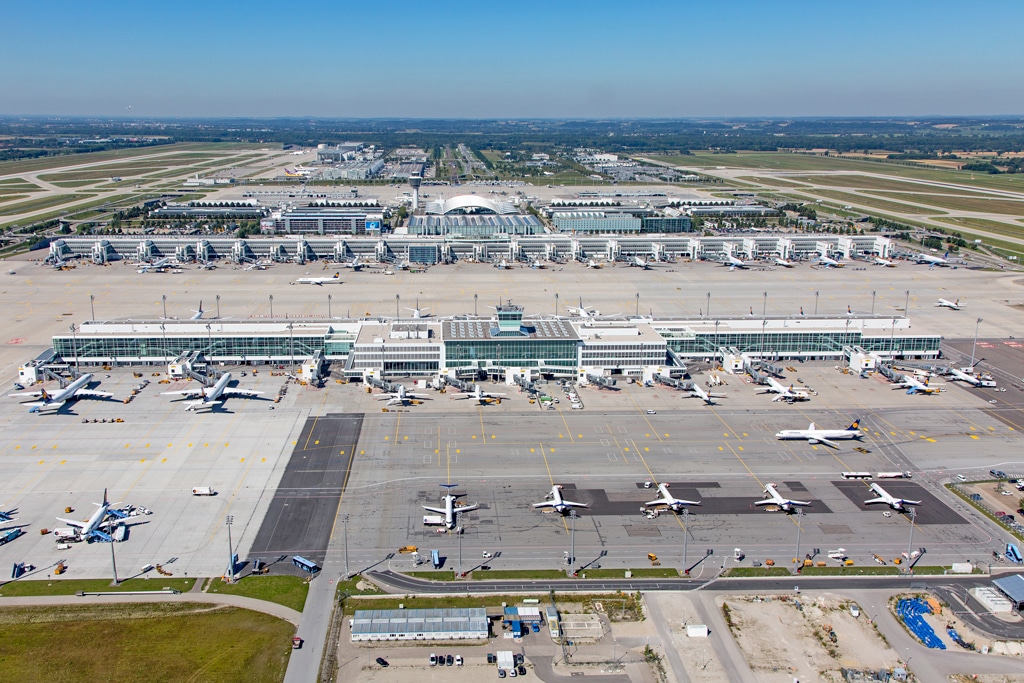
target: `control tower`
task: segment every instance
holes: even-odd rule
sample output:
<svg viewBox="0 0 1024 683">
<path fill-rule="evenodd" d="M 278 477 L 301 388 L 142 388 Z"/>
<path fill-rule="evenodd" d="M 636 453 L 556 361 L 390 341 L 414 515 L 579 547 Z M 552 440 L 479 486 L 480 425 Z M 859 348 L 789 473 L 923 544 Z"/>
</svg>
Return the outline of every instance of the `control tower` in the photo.
<svg viewBox="0 0 1024 683">
<path fill-rule="evenodd" d="M 409 176 L 408 181 L 413 190 L 412 199 L 412 211 L 414 212 L 418 209 L 419 195 L 419 189 L 422 182 L 422 176 L 419 174 L 413 174 Z"/>
</svg>

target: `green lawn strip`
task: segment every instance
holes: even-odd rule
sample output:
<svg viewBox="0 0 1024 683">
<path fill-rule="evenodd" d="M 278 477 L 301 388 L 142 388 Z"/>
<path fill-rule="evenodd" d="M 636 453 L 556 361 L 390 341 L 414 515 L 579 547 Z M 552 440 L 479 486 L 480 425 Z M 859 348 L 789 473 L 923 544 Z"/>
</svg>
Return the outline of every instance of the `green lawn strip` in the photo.
<svg viewBox="0 0 1024 683">
<path fill-rule="evenodd" d="M 562 579 L 567 578 L 566 572 L 558 570 L 488 570 L 473 572 L 472 579 L 477 580 L 518 580 L 541 579 Z"/>
<path fill-rule="evenodd" d="M 802 569 L 801 575 L 808 576 L 831 576 L 850 575 L 854 576 L 865 575 L 896 575 L 900 573 L 900 568 L 896 566 L 837 566 L 815 567 L 806 567 Z"/>
<path fill-rule="evenodd" d="M 121 168 L 115 167 L 107 167 L 89 168 L 49 174 L 43 174 L 38 177 L 42 180 L 55 183 L 87 180 L 96 181 L 118 176 L 142 175 L 167 168 L 167 166 L 159 163 L 150 163 L 143 166 L 138 166 Z"/>
<path fill-rule="evenodd" d="M 212 579 L 206 591 L 209 595 L 213 593 L 246 597 L 277 603 L 301 612 L 304 606 L 308 592 L 308 585 L 303 578 L 296 576 L 280 575 L 276 576 L 260 575 L 250 575 L 237 580 L 234 584 L 229 584 L 218 578 Z"/>
<path fill-rule="evenodd" d="M 115 587 L 110 579 L 79 579 L 25 580 L 11 581 L 0 586 L 0 596 L 9 597 L 45 596 L 52 595 L 74 595 L 81 591 L 88 592 L 108 592 L 153 591 L 169 588 L 186 592 L 194 586 L 195 578 L 162 577 L 154 574 L 151 578 L 134 578 L 125 580 Z"/>
<path fill-rule="evenodd" d="M 543 611 L 545 607 L 551 604 L 551 595 L 547 593 L 518 594 L 418 596 L 411 595 L 380 597 L 349 597 L 344 604 L 344 613 L 350 617 L 356 610 L 373 610 L 398 609 L 400 604 L 405 609 L 464 608 L 509 605 L 523 605 L 525 600 L 538 600 L 537 606 Z M 577 603 L 587 605 L 593 602 L 601 602 L 607 607 L 608 603 L 632 600 L 634 594 L 611 591 L 606 593 L 591 593 L 585 594 L 555 593 L 555 600 L 560 603 Z M 471 591 L 472 584 L 467 584 L 467 592 Z"/>
<path fill-rule="evenodd" d="M 192 603 L 85 605 L 26 608 L 5 608 L 0 616 L 4 636 L 0 640 L 0 679 L 7 681 L 59 681 L 63 683 L 90 683 L 96 681 L 217 681 L 223 683 L 283 680 L 295 629 L 292 624 L 265 614 L 235 608 Z M 55 653 L 55 638 L 64 643 L 97 643 L 97 647 L 79 647 L 63 654 Z"/>
<path fill-rule="evenodd" d="M 854 175 L 810 175 L 806 176 L 788 176 L 787 180 L 802 182 L 810 185 L 842 188 L 852 188 L 875 191 L 882 195 L 891 192 L 918 192 L 932 194 L 966 194 L 981 197 L 988 196 L 983 191 L 946 187 L 919 182 L 915 179 Z M 883 169 L 874 172 L 883 173 Z"/>
<path fill-rule="evenodd" d="M 27 198 L 31 195 L 26 194 L 18 195 L 12 195 L 6 196 L 0 193 L 0 203 L 13 202 L 22 200 Z"/>
<path fill-rule="evenodd" d="M 84 199 L 88 199 L 97 196 L 94 194 L 65 194 L 61 195 L 52 195 L 4 207 L 4 212 L 9 215 L 16 215 L 49 208 L 60 205 L 73 203 Z"/>
<path fill-rule="evenodd" d="M 677 569 L 665 567 L 652 567 L 644 568 L 630 569 L 632 578 L 679 578 L 680 574 Z M 580 578 L 595 579 L 601 579 L 624 578 L 626 569 L 604 569 L 586 569 L 580 572 Z"/>
<path fill-rule="evenodd" d="M 437 571 L 418 571 L 404 572 L 405 575 L 416 578 L 437 581 L 453 581 L 455 578 L 455 574 L 454 570 L 441 570 Z"/>
<path fill-rule="evenodd" d="M 780 576 L 788 576 L 793 575 L 791 571 L 784 567 L 735 567 L 728 570 L 724 575 L 729 578 L 738 577 L 757 577 Z"/>
<path fill-rule="evenodd" d="M 911 214 L 945 214 L 944 210 L 937 208 L 928 208 L 879 199 L 872 196 L 848 193 L 831 190 L 799 188 L 801 190 L 814 195 L 836 200 L 845 204 L 857 204 L 885 211 L 892 211 Z M 921 204 L 928 204 L 927 198 L 914 200 Z"/>
<path fill-rule="evenodd" d="M 959 197 L 955 196 L 925 196 L 896 192 L 879 193 L 898 200 L 910 201 L 954 210 L 1015 215 L 1024 215 L 1024 201 L 1002 198 Z"/>
</svg>

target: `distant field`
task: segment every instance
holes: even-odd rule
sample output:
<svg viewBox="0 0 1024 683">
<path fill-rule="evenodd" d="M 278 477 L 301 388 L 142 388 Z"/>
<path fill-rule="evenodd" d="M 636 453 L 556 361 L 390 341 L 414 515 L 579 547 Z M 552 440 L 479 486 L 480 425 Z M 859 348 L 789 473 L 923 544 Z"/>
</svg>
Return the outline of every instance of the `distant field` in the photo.
<svg viewBox="0 0 1024 683">
<path fill-rule="evenodd" d="M 114 681 L 121 683 L 151 683 L 157 681 L 241 683 L 283 681 L 295 628 L 289 623 L 261 613 L 234 608 L 184 603 L 166 604 L 139 604 L 22 608 L 6 607 L 0 614 L 3 636 L 0 640 L 0 681 L 59 681 L 63 683 Z M 72 647 L 71 643 L 90 644 Z"/>
<path fill-rule="evenodd" d="M 911 214 L 930 215 L 946 213 L 939 209 L 929 209 L 875 198 L 871 196 L 848 193 L 830 190 L 813 189 L 806 191 L 810 194 L 825 197 L 839 201 L 844 204 L 860 204 L 880 210 Z"/>
<path fill-rule="evenodd" d="M 308 592 L 308 583 L 301 577 L 284 575 L 280 576 L 263 576 L 255 575 L 243 577 L 233 584 L 228 584 L 218 579 L 212 579 L 207 592 L 212 593 L 231 594 L 279 603 L 300 612 L 303 610 Z"/>
<path fill-rule="evenodd" d="M 790 182 L 790 179 L 783 179 L 775 177 L 767 177 L 741 176 L 735 179 L 751 183 L 783 188 L 800 188 L 808 186 L 802 183 Z"/>
<path fill-rule="evenodd" d="M 165 166 L 152 165 L 135 169 L 119 169 L 105 168 L 87 169 L 50 174 L 40 175 L 39 179 L 51 182 L 64 182 L 84 180 L 95 181 L 121 176 L 139 176 L 150 172 L 162 170 Z"/>
<path fill-rule="evenodd" d="M 1003 223 L 990 220 L 967 217 L 947 216 L 936 219 L 945 223 L 949 223 L 959 229 L 964 228 L 969 229 L 974 228 L 1011 237 L 1019 238 L 1024 237 L 1024 227 L 1016 226 L 1010 223 Z"/>
<path fill-rule="evenodd" d="M 276 147 L 272 145 L 256 145 L 225 143 L 178 143 L 158 146 L 67 155 L 37 159 L 0 162 L 0 176 L 80 165 L 115 160 L 129 160 L 133 158 L 155 155 L 178 156 L 182 153 L 194 152 L 220 152 L 236 150 L 245 150 Z M 164 157 L 160 156 L 161 164 Z M 173 155 L 169 152 L 179 153 Z"/>
<path fill-rule="evenodd" d="M 890 192 L 879 193 L 897 199 L 910 200 L 956 210 L 997 213 L 1019 216 L 1024 215 L 1024 201 L 1008 199 L 986 199 L 970 197 L 946 197 L 948 196 L 922 198 L 904 193 Z"/>
<path fill-rule="evenodd" d="M 25 194 L 19 195 L 5 195 L 4 193 L 0 193 L 0 203 L 11 202 L 21 200 L 29 197 L 30 195 Z"/>
<path fill-rule="evenodd" d="M 967 189 L 951 188 L 925 184 L 893 177 L 884 178 L 856 175 L 822 175 L 818 176 L 792 176 L 791 180 L 797 180 L 814 185 L 872 190 L 905 191 L 918 191 L 933 194 L 967 194 L 981 196 L 990 196 L 980 192 L 976 192 Z M 885 172 L 884 168 L 875 173 Z"/>
<path fill-rule="evenodd" d="M 69 194 L 65 195 L 55 195 L 41 198 L 4 207 L 5 214 L 10 215 L 15 215 L 44 209 L 52 207 L 71 203 L 96 196 L 93 194 Z"/>
</svg>

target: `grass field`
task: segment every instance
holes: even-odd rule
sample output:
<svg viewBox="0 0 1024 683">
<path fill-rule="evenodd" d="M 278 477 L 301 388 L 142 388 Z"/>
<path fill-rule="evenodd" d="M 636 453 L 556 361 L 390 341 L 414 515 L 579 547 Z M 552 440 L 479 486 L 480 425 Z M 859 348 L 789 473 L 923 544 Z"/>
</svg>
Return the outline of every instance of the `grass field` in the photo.
<svg viewBox="0 0 1024 683">
<path fill-rule="evenodd" d="M 16 195 L 4 195 L 0 192 L 0 203 L 20 201 L 29 197 L 30 195 L 26 194 Z"/>
<path fill-rule="evenodd" d="M 748 176 L 741 176 L 736 179 L 741 180 L 753 184 L 758 184 L 781 188 L 787 188 L 792 189 L 810 187 L 812 184 L 806 183 L 790 182 L 790 179 L 784 179 L 772 177 Z"/>
<path fill-rule="evenodd" d="M 507 579 L 511 580 L 546 579 L 564 579 L 567 575 L 565 571 L 555 570 L 490 570 L 474 572 L 471 578 L 475 580 L 503 580 Z"/>
<path fill-rule="evenodd" d="M 943 210 L 926 208 L 879 199 L 871 196 L 848 193 L 833 190 L 807 189 L 806 193 L 835 200 L 845 205 L 864 205 L 878 210 L 910 214 L 926 215 L 945 214 Z M 923 203 L 927 203 L 923 200 L 914 200 Z"/>
<path fill-rule="evenodd" d="M 949 223 L 958 228 L 974 228 L 1008 236 L 1019 237 L 1024 237 L 1024 228 L 1009 223 L 1005 223 L 991 220 L 967 217 L 948 216 L 937 219 L 945 223 Z"/>
<path fill-rule="evenodd" d="M 123 683 L 166 681 L 214 682 L 223 683 L 282 680 L 291 650 L 290 640 L 295 630 L 291 624 L 264 614 L 239 609 L 187 604 L 151 604 L 72 606 L 40 608 L 5 608 L 0 615 L 4 636 L 0 640 L 0 681 L 58 681 L 65 683 L 112 681 Z"/>
<path fill-rule="evenodd" d="M 784 567 L 734 567 L 727 571 L 726 576 L 731 577 L 756 577 L 779 576 L 789 576 L 792 574 L 790 570 Z"/>
<path fill-rule="evenodd" d="M 16 597 L 58 595 L 75 595 L 78 591 L 95 592 L 115 592 L 172 589 L 187 592 L 194 586 L 195 578 L 184 578 L 162 577 L 157 575 L 153 578 L 134 578 L 123 581 L 117 586 L 113 586 L 110 579 L 31 580 L 13 581 L 0 586 L 0 595 L 7 597 Z"/>
<path fill-rule="evenodd" d="M 66 195 L 53 195 L 4 207 L 4 213 L 7 215 L 14 215 L 47 209 L 56 206 L 73 203 L 84 199 L 88 199 L 97 196 L 93 194 L 68 194 Z"/>
<path fill-rule="evenodd" d="M 894 575 L 900 573 L 900 569 L 895 566 L 882 566 L 848 566 L 805 567 L 801 572 L 802 575 L 809 576 L 864 575 Z"/>
<path fill-rule="evenodd" d="M 300 612 L 303 610 L 308 592 L 308 585 L 301 577 L 284 575 L 278 576 L 252 575 L 239 579 L 233 584 L 228 584 L 218 578 L 212 579 L 206 593 L 214 593 L 235 595 L 273 602 L 286 606 Z"/>
<path fill-rule="evenodd" d="M 160 154 L 159 163 L 163 163 L 164 158 L 174 158 L 190 152 L 204 153 L 220 153 L 261 149 L 276 145 L 232 143 L 176 143 L 143 148 L 139 148 L 66 155 L 36 159 L 0 162 L 0 176 L 4 176 L 19 173 L 51 169 L 110 161 L 120 161 Z"/>
<path fill-rule="evenodd" d="M 879 193 L 897 199 L 914 201 L 940 207 L 957 210 L 1006 214 L 1017 216 L 1024 215 L 1024 201 L 998 198 L 950 197 L 945 196 L 939 197 L 922 197 L 918 195 L 909 195 L 905 193 L 889 192 Z"/>
<path fill-rule="evenodd" d="M 47 174 L 38 176 L 42 180 L 53 183 L 75 181 L 98 181 L 123 176 L 140 176 L 149 173 L 162 170 L 168 166 L 157 164 L 150 164 L 140 167 L 128 169 L 109 167 L 94 168 Z"/>
<path fill-rule="evenodd" d="M 884 178 L 856 175 L 820 175 L 816 176 L 791 176 L 787 179 L 801 181 L 812 185 L 886 191 L 918 191 L 933 194 L 963 194 L 976 195 L 980 197 L 989 196 L 984 193 L 967 189 L 951 188 L 921 183 L 910 180 L 893 177 Z M 883 167 L 874 173 L 884 173 L 887 169 Z"/>
<path fill-rule="evenodd" d="M 77 212 L 113 202 L 136 201 L 143 201 L 154 195 L 136 193 L 107 196 L 90 202 L 86 202 L 72 206 L 65 206 L 58 210 L 39 215 L 34 215 L 28 218 L 24 218 L 19 221 L 12 221 L 0 225 L 0 229 L 6 229 L 16 224 L 24 225 L 40 223 L 60 216 L 73 215 Z M 96 195 L 84 195 L 90 197 Z"/>
<path fill-rule="evenodd" d="M 630 569 L 633 578 L 679 578 L 680 574 L 678 570 L 672 568 L 662 567 L 649 567 L 649 568 Z M 624 578 L 626 569 L 588 569 L 581 572 L 581 576 L 590 579 L 601 579 Z"/>
</svg>

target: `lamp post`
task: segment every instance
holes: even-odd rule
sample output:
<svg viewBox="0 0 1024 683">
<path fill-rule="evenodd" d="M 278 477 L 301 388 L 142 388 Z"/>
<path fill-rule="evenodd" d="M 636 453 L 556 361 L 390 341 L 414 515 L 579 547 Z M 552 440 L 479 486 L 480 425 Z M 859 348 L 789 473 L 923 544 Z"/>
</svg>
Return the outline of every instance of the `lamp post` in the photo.
<svg viewBox="0 0 1024 683">
<path fill-rule="evenodd" d="M 815 300 L 814 315 L 816 316 L 818 312 L 818 303 L 819 299 L 820 291 L 816 290 L 815 293 Z"/>
<path fill-rule="evenodd" d="M 797 508 L 797 536 L 795 554 L 795 559 L 799 568 L 800 564 L 800 548 L 802 525 L 802 521 L 803 513 L 802 508 Z"/>
<path fill-rule="evenodd" d="M 288 327 L 289 331 L 290 347 L 290 369 L 294 374 L 294 351 L 293 328 L 293 323 L 289 321 Z"/>
<path fill-rule="evenodd" d="M 274 316 L 273 311 L 273 295 L 271 294 L 270 293 L 269 298 L 270 317 L 272 320 Z"/>
<path fill-rule="evenodd" d="M 216 315 L 219 320 L 221 316 L 220 311 L 220 298 L 221 298 L 219 294 L 217 294 L 216 297 Z"/>
<path fill-rule="evenodd" d="M 972 346 L 971 364 L 972 370 L 975 363 L 975 355 L 978 337 L 979 328 L 980 324 L 984 320 L 981 318 L 976 318 L 976 326 L 973 345 Z"/>
<path fill-rule="evenodd" d="M 762 320 L 762 331 L 760 349 L 762 356 L 765 354 L 766 328 L 767 321 L 764 317 Z"/>
<path fill-rule="evenodd" d="M 638 318 L 639 314 L 639 308 L 640 294 L 638 291 L 635 296 L 636 296 L 636 315 Z"/>
<path fill-rule="evenodd" d="M 474 293 L 474 314 L 475 318 L 478 315 L 477 310 L 477 306 L 478 294 Z"/>
<path fill-rule="evenodd" d="M 233 515 L 228 515 L 225 522 L 228 531 L 229 545 L 228 583 L 233 583 L 234 579 L 235 567 L 233 551 L 233 544 L 231 536 L 231 527 L 233 523 Z"/>
<path fill-rule="evenodd" d="M 95 298 L 93 294 L 89 294 L 90 298 L 91 316 L 92 321 L 95 321 L 94 300 Z"/>
<path fill-rule="evenodd" d="M 558 295 L 557 291 L 554 296 L 555 296 L 555 308 L 554 313 L 557 317 L 558 311 L 559 293 Z"/>
<path fill-rule="evenodd" d="M 458 538 L 458 578 L 462 578 L 463 574 L 462 567 L 462 513 L 456 513 L 456 526 L 455 531 Z"/>
<path fill-rule="evenodd" d="M 168 363 L 168 352 L 166 340 L 166 331 L 165 324 L 161 322 L 160 328 L 162 332 L 163 342 L 164 357 L 165 365 L 169 364 Z"/>
<path fill-rule="evenodd" d="M 896 357 L 895 356 L 894 337 L 894 332 L 896 321 L 895 316 L 892 320 L 891 332 L 890 345 L 890 353 L 892 358 Z"/>
<path fill-rule="evenodd" d="M 872 290 L 872 297 L 871 314 L 874 315 L 875 307 L 876 291 Z"/>
<path fill-rule="evenodd" d="M 706 315 L 710 318 L 710 303 L 711 293 L 707 291 L 706 296 L 707 300 L 707 304 L 705 310 Z"/>
<path fill-rule="evenodd" d="M 163 318 L 165 319 L 167 318 L 166 307 L 166 301 L 167 297 L 166 294 L 162 295 L 163 314 Z"/>
<path fill-rule="evenodd" d="M 682 568 L 684 572 L 687 572 L 688 567 L 687 562 L 687 551 L 688 529 L 688 519 L 689 513 L 688 508 L 683 508 L 683 530 L 684 534 L 683 545 Z"/>
<path fill-rule="evenodd" d="M 72 323 L 70 327 L 73 337 L 73 352 L 75 364 L 75 374 L 77 375 L 79 370 L 78 353 L 77 349 L 77 345 L 76 326 Z"/>
<path fill-rule="evenodd" d="M 571 544 L 569 561 L 570 571 L 575 561 L 575 541 L 574 537 L 575 533 L 575 523 L 577 515 L 575 510 L 571 510 L 570 513 L 571 523 L 572 521 L 571 530 Z"/>
<path fill-rule="evenodd" d="M 109 543 L 111 550 L 111 554 L 113 573 L 113 583 L 116 587 L 120 582 L 117 575 L 116 562 L 114 551 L 115 542 Z"/>
<path fill-rule="evenodd" d="M 348 553 L 347 532 L 347 528 L 349 520 L 349 514 L 344 514 L 342 518 L 343 524 L 343 536 L 344 552 L 345 574 L 346 581 L 349 577 L 349 560 Z"/>
<path fill-rule="evenodd" d="M 908 566 L 908 572 L 912 572 L 911 556 L 913 540 L 913 534 L 916 518 L 916 509 L 911 507 L 910 512 L 910 522 L 911 520 L 909 535 L 907 556 Z"/>
<path fill-rule="evenodd" d="M 396 319 L 399 317 L 400 295 L 396 293 L 395 297 L 396 305 Z"/>
<path fill-rule="evenodd" d="M 207 322 L 206 327 L 208 334 L 208 356 L 212 362 L 213 351 L 212 342 L 212 337 L 211 324 Z"/>
<path fill-rule="evenodd" d="M 332 318 L 331 311 L 331 305 L 332 295 L 328 293 L 327 297 L 328 305 L 328 318 L 330 319 Z"/>
<path fill-rule="evenodd" d="M 763 304 L 762 317 L 764 318 L 766 314 L 766 308 L 768 293 L 764 291 L 763 296 Z"/>
<path fill-rule="evenodd" d="M 906 296 L 905 300 L 904 315 L 905 317 L 909 318 L 909 302 L 910 290 L 906 290 L 905 294 Z"/>
</svg>

